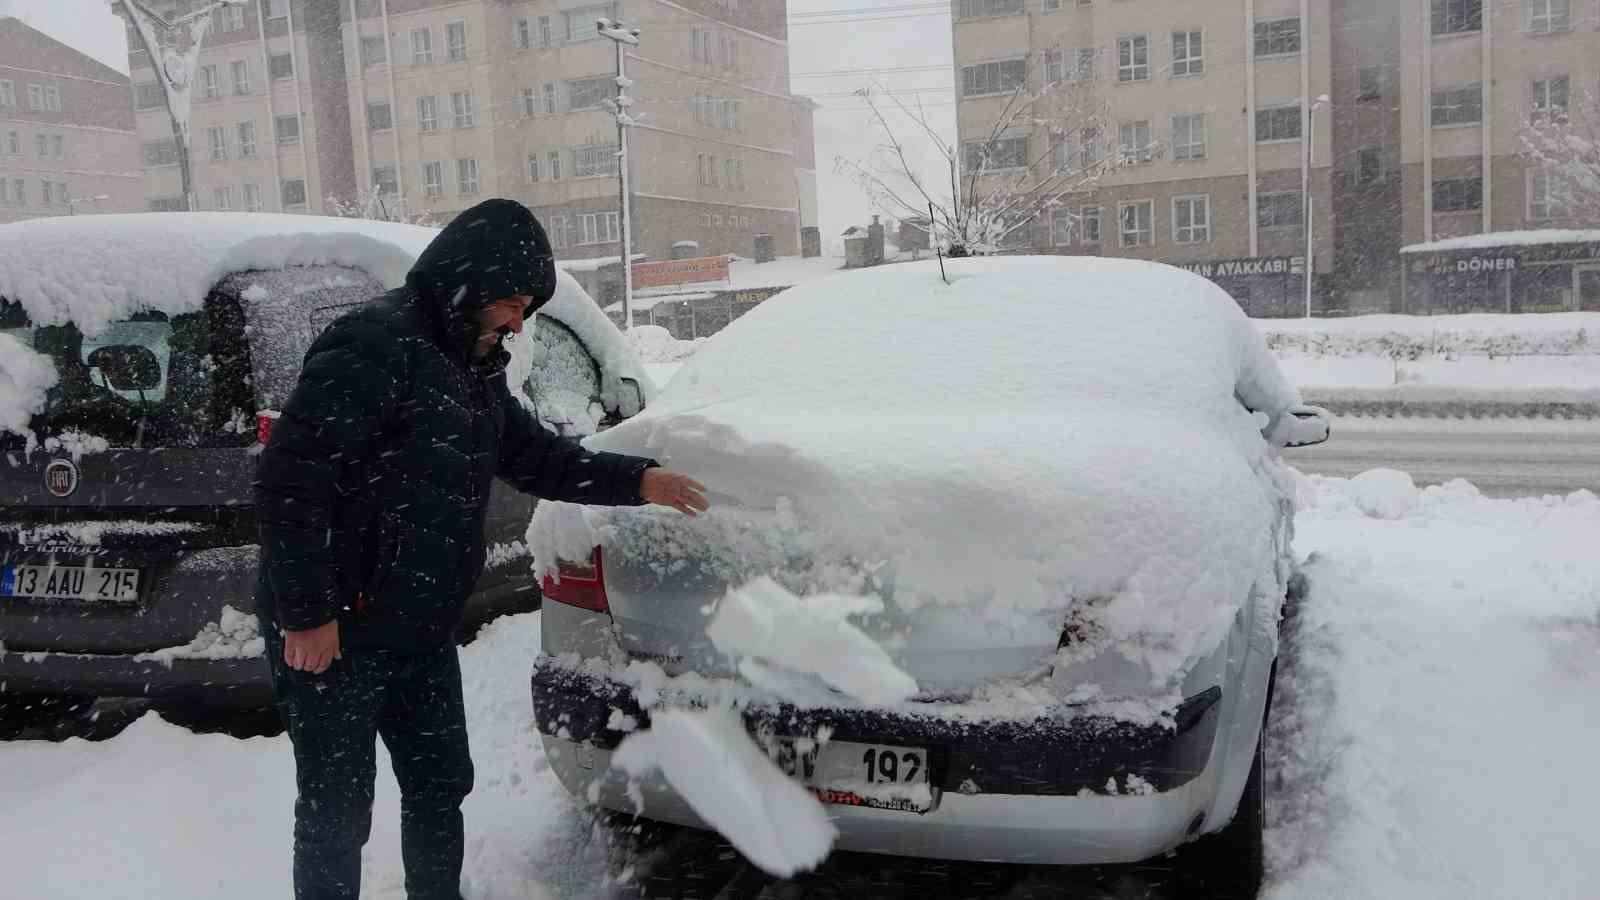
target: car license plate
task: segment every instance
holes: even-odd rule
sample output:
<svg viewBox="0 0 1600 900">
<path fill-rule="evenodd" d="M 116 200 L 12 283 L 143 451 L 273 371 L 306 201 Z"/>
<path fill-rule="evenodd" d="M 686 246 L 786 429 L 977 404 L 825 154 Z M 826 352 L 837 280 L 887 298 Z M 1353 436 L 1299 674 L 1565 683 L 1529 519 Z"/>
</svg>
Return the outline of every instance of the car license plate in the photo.
<svg viewBox="0 0 1600 900">
<path fill-rule="evenodd" d="M 920 748 L 835 741 L 823 743 L 811 739 L 775 738 L 768 750 L 781 770 L 802 782 L 825 803 L 909 812 L 926 813 L 935 807 L 936 796 L 931 787 L 927 750 Z"/>
<path fill-rule="evenodd" d="M 61 565 L 47 566 L 17 565 L 0 568 L 0 597 L 39 599 L 64 599 L 116 603 L 137 603 L 140 574 L 138 569 L 107 568 Z"/>
</svg>

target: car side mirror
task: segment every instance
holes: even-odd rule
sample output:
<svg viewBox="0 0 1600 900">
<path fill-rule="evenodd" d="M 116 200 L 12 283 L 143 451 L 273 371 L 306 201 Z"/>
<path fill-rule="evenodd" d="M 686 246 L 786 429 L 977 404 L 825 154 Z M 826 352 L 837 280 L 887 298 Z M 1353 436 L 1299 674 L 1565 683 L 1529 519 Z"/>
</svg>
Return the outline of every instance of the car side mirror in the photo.
<svg viewBox="0 0 1600 900">
<path fill-rule="evenodd" d="M 621 419 L 628 419 L 640 413 L 644 407 L 644 399 L 641 385 L 636 379 L 624 377 L 620 379 L 621 387 L 618 398 L 618 414 Z"/>
<path fill-rule="evenodd" d="M 159 360 L 150 348 L 136 344 L 116 344 L 99 347 L 89 354 L 87 361 L 89 366 L 97 368 L 112 388 L 121 391 L 144 391 L 157 389 L 161 383 L 161 372 Z"/>
<path fill-rule="evenodd" d="M 1269 441 L 1279 447 L 1288 448 L 1312 446 L 1326 442 L 1331 434 L 1331 413 L 1323 408 L 1303 404 L 1290 407 L 1281 415 L 1267 436 Z"/>
</svg>

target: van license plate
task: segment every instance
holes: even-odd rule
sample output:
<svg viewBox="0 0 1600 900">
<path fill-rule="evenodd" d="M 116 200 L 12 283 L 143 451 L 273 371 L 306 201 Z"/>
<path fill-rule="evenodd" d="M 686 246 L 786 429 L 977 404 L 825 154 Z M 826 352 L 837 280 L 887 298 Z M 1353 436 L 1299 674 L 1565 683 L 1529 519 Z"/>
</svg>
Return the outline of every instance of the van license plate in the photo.
<svg viewBox="0 0 1600 900">
<path fill-rule="evenodd" d="M 64 599 L 116 603 L 137 603 L 140 573 L 137 569 L 87 567 L 66 565 L 46 566 L 17 565 L 4 567 L 0 572 L 0 597 L 39 599 Z"/>
<path fill-rule="evenodd" d="M 937 804 L 929 776 L 927 750 L 920 748 L 835 741 L 822 744 L 806 739 L 777 738 L 771 746 L 771 755 L 781 770 L 805 784 L 824 803 L 919 813 L 930 812 Z"/>
</svg>

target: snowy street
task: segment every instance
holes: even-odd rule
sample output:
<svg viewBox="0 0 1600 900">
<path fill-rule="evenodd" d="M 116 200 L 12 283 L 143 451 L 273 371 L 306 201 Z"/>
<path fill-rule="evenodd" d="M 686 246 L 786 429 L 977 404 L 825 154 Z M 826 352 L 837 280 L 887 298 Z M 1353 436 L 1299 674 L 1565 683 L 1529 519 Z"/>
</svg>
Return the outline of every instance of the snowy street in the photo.
<svg viewBox="0 0 1600 900">
<path fill-rule="evenodd" d="M 1487 499 L 1463 484 L 1421 490 L 1371 475 L 1360 481 L 1310 479 L 1296 544 L 1313 585 L 1292 626 L 1269 741 L 1269 898 L 1576 898 L 1592 896 L 1600 844 L 1588 813 L 1600 803 L 1600 785 L 1586 776 L 1600 731 L 1592 706 L 1600 686 L 1600 500 L 1591 494 L 1516 500 Z M 287 739 L 195 735 L 150 713 L 110 740 L 0 744 L 0 791 L 8 800 L 0 841 L 8 850 L 8 893 L 44 897 L 278 898 L 287 894 L 293 776 Z M 1169 874 L 1158 867 L 1087 874 L 837 856 L 819 874 L 780 889 L 713 840 L 651 829 L 631 856 L 569 798 L 550 774 L 531 720 L 528 675 L 539 637 L 539 614 L 499 620 L 463 652 L 468 713 L 477 768 L 476 789 L 467 802 L 469 899 L 661 896 L 895 896 L 959 884 L 963 896 L 1042 897 L 1088 881 L 1079 896 L 1165 896 Z M 380 748 L 378 799 L 364 867 L 368 895 L 402 897 L 397 790 Z"/>
</svg>

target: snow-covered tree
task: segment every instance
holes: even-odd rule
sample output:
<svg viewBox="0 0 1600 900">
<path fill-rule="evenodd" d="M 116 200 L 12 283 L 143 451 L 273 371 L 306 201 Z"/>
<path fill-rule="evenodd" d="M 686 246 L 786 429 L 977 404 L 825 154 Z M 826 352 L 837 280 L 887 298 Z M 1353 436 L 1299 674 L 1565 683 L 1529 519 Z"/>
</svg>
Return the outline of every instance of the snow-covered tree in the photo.
<svg viewBox="0 0 1600 900">
<path fill-rule="evenodd" d="M 1144 142 L 1124 149 L 1108 104 L 1099 98 L 1092 73 L 1087 66 L 1077 78 L 1052 70 L 1041 90 L 1029 92 L 1025 78 L 1000 99 L 1003 106 L 982 139 L 956 145 L 931 124 L 921 105 L 907 104 L 891 91 L 873 88 L 858 90 L 884 140 L 866 159 L 836 158 L 836 170 L 854 179 L 880 211 L 898 219 L 931 220 L 932 242 L 954 255 L 989 253 L 1016 246 L 1034 224 L 1052 215 L 1076 216 L 1073 197 L 1090 193 L 1105 175 L 1125 166 L 1150 161 L 1162 151 L 1148 134 Z M 917 169 L 913 144 L 930 146 L 948 170 L 948 183 L 932 183 Z M 890 122 L 889 112 L 900 112 L 910 124 L 907 135 Z"/>
<path fill-rule="evenodd" d="M 410 209 L 402 195 L 385 191 L 376 186 L 358 190 L 354 198 L 343 198 L 333 195 L 326 196 L 324 203 L 325 211 L 329 216 L 396 222 L 434 227 L 443 225 L 429 212 L 417 212 Z"/>
<path fill-rule="evenodd" d="M 1591 93 L 1586 95 L 1576 111 L 1568 112 L 1565 103 L 1546 103 L 1531 115 L 1520 134 L 1522 157 L 1534 168 L 1533 205 L 1549 218 L 1565 220 L 1575 225 L 1600 226 L 1600 99 Z"/>
</svg>

